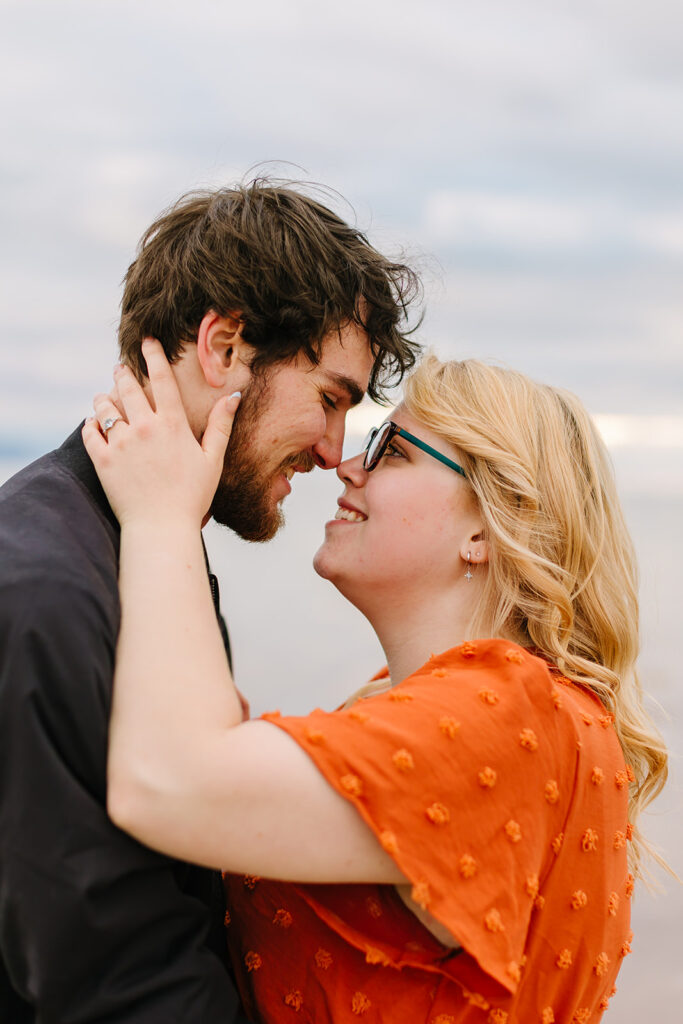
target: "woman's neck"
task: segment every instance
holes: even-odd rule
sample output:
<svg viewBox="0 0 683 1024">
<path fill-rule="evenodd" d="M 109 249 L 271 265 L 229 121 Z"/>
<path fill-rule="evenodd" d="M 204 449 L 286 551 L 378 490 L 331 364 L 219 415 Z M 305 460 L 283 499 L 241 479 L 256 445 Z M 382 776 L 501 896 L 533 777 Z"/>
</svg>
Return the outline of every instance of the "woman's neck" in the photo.
<svg viewBox="0 0 683 1024">
<path fill-rule="evenodd" d="M 393 602 L 379 610 L 377 615 L 369 616 L 385 654 L 392 684 L 398 683 L 421 667 L 433 654 L 437 654 L 456 646 L 468 637 L 468 631 L 476 603 L 475 594 L 470 591 L 461 600 L 455 599 L 452 591 L 440 597 L 431 594 L 429 600 L 412 601 L 403 609 L 398 602 Z"/>
</svg>

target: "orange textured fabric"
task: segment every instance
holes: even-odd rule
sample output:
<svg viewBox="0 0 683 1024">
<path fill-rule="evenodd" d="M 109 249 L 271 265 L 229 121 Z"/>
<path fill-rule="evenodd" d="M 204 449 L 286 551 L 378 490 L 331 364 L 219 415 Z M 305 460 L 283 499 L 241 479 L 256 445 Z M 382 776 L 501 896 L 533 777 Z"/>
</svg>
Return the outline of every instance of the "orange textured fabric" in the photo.
<svg viewBox="0 0 683 1024">
<path fill-rule="evenodd" d="M 257 1021 L 390 1021 L 394 1024 L 433 1024 L 598 1021 L 607 1005 L 622 958 L 630 949 L 629 906 L 633 883 L 626 862 L 628 772 L 610 717 L 595 696 L 558 675 L 542 660 L 503 639 L 469 642 L 434 658 L 398 686 L 336 712 L 315 711 L 306 717 L 264 716 L 297 740 L 332 786 L 354 806 L 413 885 L 413 899 L 449 930 L 462 949 L 443 947 L 405 906 L 392 886 L 363 885 L 299 885 L 226 875 L 230 914 L 229 941 L 247 1011 Z"/>
</svg>

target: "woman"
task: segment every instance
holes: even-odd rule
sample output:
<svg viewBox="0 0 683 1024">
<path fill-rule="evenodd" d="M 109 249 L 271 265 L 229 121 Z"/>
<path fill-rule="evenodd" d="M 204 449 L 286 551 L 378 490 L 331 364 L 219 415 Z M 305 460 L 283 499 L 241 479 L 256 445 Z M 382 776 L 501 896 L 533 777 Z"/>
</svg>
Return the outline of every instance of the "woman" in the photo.
<svg viewBox="0 0 683 1024">
<path fill-rule="evenodd" d="M 634 823 L 639 812 L 664 784 L 667 754 L 643 712 L 635 670 L 637 613 L 633 557 L 603 445 L 577 399 L 513 373 L 471 361 L 445 364 L 429 358 L 407 383 L 404 402 L 372 438 L 364 453 L 339 465 L 344 491 L 314 567 L 362 611 L 377 631 L 388 661 L 375 686 L 336 712 L 242 722 L 240 704 L 227 669 L 206 578 L 199 528 L 217 482 L 238 396 L 216 406 L 200 448 L 187 427 L 171 373 L 158 344 L 145 343 L 156 414 L 128 370 L 118 371 L 118 392 L 128 420 L 103 438 L 92 421 L 83 436 L 121 525 L 122 620 L 111 727 L 108 806 L 115 822 L 157 850 L 227 871 L 229 945 L 247 1010 L 258 1021 L 492 1022 L 593 1022 L 603 1015 L 629 942 L 629 903 L 643 845 Z M 118 414 L 106 398 L 95 405 L 99 422 Z"/>
</svg>

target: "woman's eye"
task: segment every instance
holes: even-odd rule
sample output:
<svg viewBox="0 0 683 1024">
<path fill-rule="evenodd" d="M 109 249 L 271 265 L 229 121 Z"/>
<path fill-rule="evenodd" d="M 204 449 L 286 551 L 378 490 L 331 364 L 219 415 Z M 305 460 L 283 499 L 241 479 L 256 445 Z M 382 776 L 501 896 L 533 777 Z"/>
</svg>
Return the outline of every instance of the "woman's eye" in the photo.
<svg viewBox="0 0 683 1024">
<path fill-rule="evenodd" d="M 331 409 L 336 410 L 337 408 L 336 400 L 327 394 L 323 393 L 323 399 L 326 405 Z"/>
<path fill-rule="evenodd" d="M 403 452 L 392 444 L 389 444 L 385 450 L 384 455 L 393 457 L 406 458 Z"/>
</svg>

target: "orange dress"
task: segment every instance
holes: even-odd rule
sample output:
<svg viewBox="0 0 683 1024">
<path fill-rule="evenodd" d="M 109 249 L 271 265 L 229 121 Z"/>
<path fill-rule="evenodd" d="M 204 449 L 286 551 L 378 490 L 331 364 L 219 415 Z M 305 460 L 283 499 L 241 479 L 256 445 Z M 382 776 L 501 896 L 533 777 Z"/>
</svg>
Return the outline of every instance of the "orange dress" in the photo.
<svg viewBox="0 0 683 1024">
<path fill-rule="evenodd" d="M 412 884 L 412 896 L 452 933 L 462 948 L 444 947 L 408 910 L 392 886 L 291 884 L 248 876 L 226 876 L 228 939 L 245 1007 L 252 1020 L 269 1024 L 341 1022 L 408 1024 L 594 1024 L 606 1009 L 623 956 L 630 951 L 630 898 L 634 883 L 626 859 L 628 785 L 630 777 L 610 716 L 595 696 L 555 673 L 546 662 L 506 640 L 469 642 L 436 657 L 394 688 L 332 713 L 317 710 L 304 717 L 263 716 L 300 743 L 330 784 L 353 805 Z"/>
</svg>

